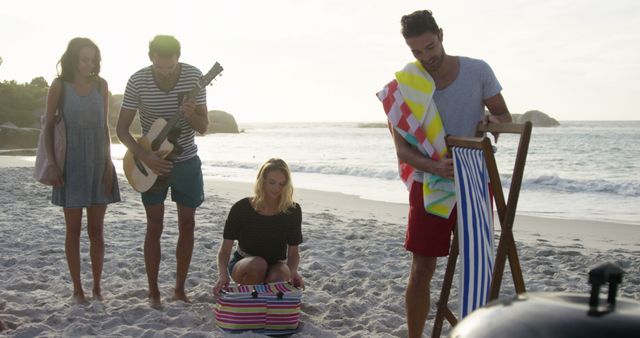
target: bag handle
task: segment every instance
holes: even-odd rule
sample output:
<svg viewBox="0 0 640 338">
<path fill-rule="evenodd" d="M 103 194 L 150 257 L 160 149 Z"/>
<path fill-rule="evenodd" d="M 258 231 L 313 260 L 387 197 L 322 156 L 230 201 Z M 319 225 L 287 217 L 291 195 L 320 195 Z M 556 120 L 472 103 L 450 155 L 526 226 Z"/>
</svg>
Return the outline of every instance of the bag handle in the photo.
<svg viewBox="0 0 640 338">
<path fill-rule="evenodd" d="M 56 108 L 57 110 L 57 115 L 61 118 L 63 118 L 63 112 L 64 94 L 65 90 L 64 89 L 65 85 L 64 81 L 61 77 L 57 77 L 61 84 L 60 91 Z"/>
</svg>

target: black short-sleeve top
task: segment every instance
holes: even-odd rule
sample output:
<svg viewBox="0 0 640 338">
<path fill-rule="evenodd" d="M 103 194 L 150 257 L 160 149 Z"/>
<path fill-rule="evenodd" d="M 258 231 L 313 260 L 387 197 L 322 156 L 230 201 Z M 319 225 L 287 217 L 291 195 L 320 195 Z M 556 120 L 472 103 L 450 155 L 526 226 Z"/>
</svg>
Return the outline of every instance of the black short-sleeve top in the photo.
<svg viewBox="0 0 640 338">
<path fill-rule="evenodd" d="M 235 203 L 232 207 L 226 221 L 223 234 L 224 239 L 237 240 L 242 251 L 253 256 L 259 256 L 263 258 L 270 264 L 287 258 L 287 245 L 299 245 L 302 241 L 301 224 L 302 220 L 301 209 L 297 203 L 286 212 L 270 216 L 260 214 L 252 207 L 249 196 Z"/>
</svg>

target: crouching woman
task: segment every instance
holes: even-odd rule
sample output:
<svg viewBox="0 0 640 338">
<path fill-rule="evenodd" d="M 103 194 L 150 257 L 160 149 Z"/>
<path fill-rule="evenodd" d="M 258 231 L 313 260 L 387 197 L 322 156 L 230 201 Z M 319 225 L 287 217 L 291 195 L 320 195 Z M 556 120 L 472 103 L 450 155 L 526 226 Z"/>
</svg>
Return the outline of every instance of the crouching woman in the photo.
<svg viewBox="0 0 640 338">
<path fill-rule="evenodd" d="M 222 244 L 219 250 L 217 262 L 219 278 L 213 289 L 215 296 L 232 281 L 242 285 L 248 285 L 284 281 L 290 281 L 295 286 L 304 288 L 304 282 L 298 271 L 300 259 L 298 246 L 302 241 L 301 223 L 302 219 L 300 206 L 293 199 L 293 189 L 290 172 L 286 163 L 280 159 L 269 159 L 260 169 L 255 183 L 254 196 L 241 199 L 232 206 L 225 224 Z M 235 251 L 231 253 L 237 239 L 238 245 Z"/>
</svg>

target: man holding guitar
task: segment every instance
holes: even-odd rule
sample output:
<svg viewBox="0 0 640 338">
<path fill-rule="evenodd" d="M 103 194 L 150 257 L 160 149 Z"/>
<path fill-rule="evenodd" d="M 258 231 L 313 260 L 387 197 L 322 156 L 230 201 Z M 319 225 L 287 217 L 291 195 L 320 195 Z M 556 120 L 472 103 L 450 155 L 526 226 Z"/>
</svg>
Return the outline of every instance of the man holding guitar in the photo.
<svg viewBox="0 0 640 338">
<path fill-rule="evenodd" d="M 180 43 L 173 36 L 157 35 L 149 44 L 149 55 L 152 65 L 141 69 L 131 76 L 127 84 L 117 126 L 117 136 L 128 149 L 129 161 L 123 161 L 129 181 L 141 194 L 147 217 L 147 227 L 144 245 L 144 257 L 149 286 L 149 297 L 152 307 L 160 306 L 161 298 L 158 286 L 158 277 L 161 254 L 160 238 L 163 230 L 164 203 L 170 186 L 172 200 L 177 204 L 179 233 L 176 251 L 177 267 L 174 299 L 188 302 L 184 287 L 192 255 L 194 243 L 195 211 L 204 199 L 203 183 L 200 159 L 197 155 L 197 147 L 194 142 L 195 132 L 206 133 L 208 123 L 205 87 L 198 84 L 202 74 L 197 68 L 178 61 L 180 54 Z M 138 142 L 133 138 L 129 129 L 138 110 L 144 135 Z M 167 134 L 176 136 L 172 147 L 156 146 L 160 143 L 167 143 Z M 140 188 L 134 183 L 150 176 L 150 187 Z M 157 132 L 170 121 L 175 124 L 169 132 Z M 137 171 L 142 178 L 132 178 L 131 171 Z"/>
</svg>

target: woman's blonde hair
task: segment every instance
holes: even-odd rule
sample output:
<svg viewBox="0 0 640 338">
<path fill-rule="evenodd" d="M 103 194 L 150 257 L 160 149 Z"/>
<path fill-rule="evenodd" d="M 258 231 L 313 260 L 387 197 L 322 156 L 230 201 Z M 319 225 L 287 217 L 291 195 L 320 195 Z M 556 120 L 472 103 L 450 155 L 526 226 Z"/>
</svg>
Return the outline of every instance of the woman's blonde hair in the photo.
<svg viewBox="0 0 640 338">
<path fill-rule="evenodd" d="M 265 202 L 265 191 L 264 186 L 267 175 L 272 171 L 279 170 L 285 175 L 286 182 L 281 192 L 278 204 L 278 212 L 287 213 L 295 204 L 293 197 L 293 187 L 291 179 L 291 174 L 288 166 L 284 160 L 277 158 L 271 158 L 262 165 L 258 173 L 254 188 L 254 195 L 253 202 L 256 209 L 260 210 Z"/>
</svg>

